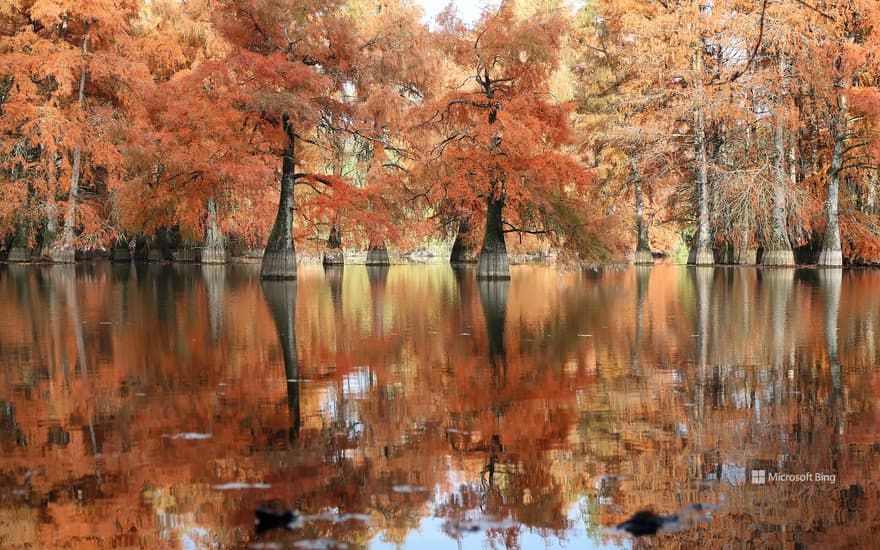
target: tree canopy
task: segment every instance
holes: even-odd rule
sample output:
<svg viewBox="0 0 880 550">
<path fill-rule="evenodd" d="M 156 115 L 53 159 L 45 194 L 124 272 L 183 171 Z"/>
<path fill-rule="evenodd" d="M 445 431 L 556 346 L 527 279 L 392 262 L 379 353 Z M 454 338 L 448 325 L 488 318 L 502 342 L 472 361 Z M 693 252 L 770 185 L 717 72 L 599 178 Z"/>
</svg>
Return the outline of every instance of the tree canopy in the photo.
<svg viewBox="0 0 880 550">
<path fill-rule="evenodd" d="M 0 8 L 0 230 L 7 259 L 73 261 L 74 250 L 113 249 L 170 259 L 174 249 L 201 250 L 202 257 L 224 262 L 228 250 L 264 249 L 264 277 L 295 277 L 296 245 L 310 255 L 335 250 L 393 249 L 398 252 L 453 246 L 453 259 L 480 258 L 479 278 L 509 278 L 508 256 L 541 253 L 579 261 L 652 261 L 652 252 L 696 263 L 872 263 L 880 260 L 877 60 L 880 8 L 871 0 L 829 5 L 795 1 L 672 1 L 502 2 L 468 25 L 450 8 L 428 22 L 417 7 L 406 1 L 108 0 L 60 1 L 14 0 Z"/>
</svg>

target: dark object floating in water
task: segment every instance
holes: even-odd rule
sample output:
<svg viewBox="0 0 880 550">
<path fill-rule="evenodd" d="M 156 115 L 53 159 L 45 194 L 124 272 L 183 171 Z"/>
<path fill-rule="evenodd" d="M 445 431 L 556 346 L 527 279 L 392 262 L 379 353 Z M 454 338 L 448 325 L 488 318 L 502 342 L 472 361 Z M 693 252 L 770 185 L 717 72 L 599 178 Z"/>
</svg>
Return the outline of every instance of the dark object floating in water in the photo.
<svg viewBox="0 0 880 550">
<path fill-rule="evenodd" d="M 622 530 L 636 537 L 647 535 L 653 535 L 662 530 L 667 526 L 678 525 L 678 515 L 666 516 L 658 515 L 650 511 L 644 510 L 636 513 L 630 518 L 623 522 L 617 525 L 617 529 Z"/>
<path fill-rule="evenodd" d="M 256 508 L 255 530 L 257 534 L 262 534 L 273 529 L 282 528 L 289 530 L 293 529 L 293 525 L 297 517 L 291 510 L 277 511 L 266 508 Z"/>
</svg>

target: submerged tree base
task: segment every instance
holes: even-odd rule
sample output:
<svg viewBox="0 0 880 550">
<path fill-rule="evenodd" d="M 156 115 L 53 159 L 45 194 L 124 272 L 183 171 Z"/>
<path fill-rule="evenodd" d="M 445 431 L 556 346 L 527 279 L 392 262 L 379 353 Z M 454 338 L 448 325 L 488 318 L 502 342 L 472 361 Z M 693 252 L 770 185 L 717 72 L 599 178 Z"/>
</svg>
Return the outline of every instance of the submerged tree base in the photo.
<svg viewBox="0 0 880 550">
<path fill-rule="evenodd" d="M 288 279 L 296 279 L 297 275 L 297 265 L 295 249 L 271 250 L 267 249 L 263 256 L 260 275 L 261 279 L 273 280 Z"/>
<path fill-rule="evenodd" d="M 57 263 L 75 263 L 75 250 L 73 246 L 69 245 L 58 245 L 52 247 L 49 252 L 49 257 L 52 262 Z"/>
<path fill-rule="evenodd" d="M 464 240 L 459 236 L 457 235 L 452 247 L 449 260 L 451 264 L 470 264 L 477 263 L 476 255 L 473 249 L 465 244 Z"/>
<path fill-rule="evenodd" d="M 388 266 L 390 263 L 389 255 L 385 246 L 375 247 L 377 248 L 369 248 L 365 263 L 367 265 L 383 265 Z"/>
<path fill-rule="evenodd" d="M 194 248 L 189 247 L 185 248 L 179 248 L 171 250 L 171 256 L 173 261 L 183 263 L 198 263 L 200 259 L 199 251 Z"/>
<path fill-rule="evenodd" d="M 651 265 L 655 262 L 652 253 L 648 250 L 643 250 L 637 250 L 634 252 L 633 265 Z"/>
<path fill-rule="evenodd" d="M 326 251 L 323 253 L 322 264 L 326 266 L 337 266 L 345 264 L 345 259 L 344 252 L 338 249 L 336 250 Z"/>
<path fill-rule="evenodd" d="M 150 262 L 158 262 L 165 261 L 169 256 L 164 249 L 158 248 L 149 247 L 147 253 L 147 260 Z"/>
<path fill-rule="evenodd" d="M 224 264 L 229 262 L 229 250 L 222 246 L 208 246 L 203 249 L 201 255 L 201 264 Z"/>
<path fill-rule="evenodd" d="M 479 280 L 510 280 L 509 260 L 506 251 L 494 252 L 483 251 L 480 255 L 477 264 L 477 271 L 476 278 Z"/>
<path fill-rule="evenodd" d="M 769 266 L 792 266 L 796 265 L 794 255 L 792 249 L 781 249 L 779 250 L 765 250 L 762 259 L 762 265 Z"/>
<path fill-rule="evenodd" d="M 127 243 L 120 243 L 113 247 L 111 254 L 111 261 L 121 263 L 130 262 L 132 258 L 130 250 Z"/>
<path fill-rule="evenodd" d="M 820 252 L 817 264 L 818 266 L 833 267 L 840 267 L 843 265 L 842 250 L 824 249 Z"/>
<path fill-rule="evenodd" d="M 706 245 L 696 246 L 690 250 L 687 262 L 688 265 L 703 266 L 710 266 L 715 265 L 714 253 L 710 247 Z"/>
<path fill-rule="evenodd" d="M 33 250 L 26 247 L 12 247 L 7 258 L 7 262 L 12 263 L 27 263 L 32 261 L 33 257 Z"/>
<path fill-rule="evenodd" d="M 757 264 L 758 249 L 752 248 L 736 248 L 733 253 L 732 263 L 739 265 L 753 265 Z"/>
</svg>

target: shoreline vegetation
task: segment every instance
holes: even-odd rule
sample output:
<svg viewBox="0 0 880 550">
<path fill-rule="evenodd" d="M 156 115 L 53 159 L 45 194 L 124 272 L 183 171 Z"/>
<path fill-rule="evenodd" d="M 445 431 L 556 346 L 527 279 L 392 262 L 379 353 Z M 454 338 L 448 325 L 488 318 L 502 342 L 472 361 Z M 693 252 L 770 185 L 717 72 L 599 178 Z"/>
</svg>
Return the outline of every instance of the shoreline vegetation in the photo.
<svg viewBox="0 0 880 550">
<path fill-rule="evenodd" d="M 7 251 L 0 251 L 0 265 L 57 265 L 105 262 L 117 264 L 132 263 L 195 265 L 261 264 L 263 249 L 239 249 L 231 253 L 227 253 L 223 262 L 202 261 L 202 252 L 206 247 L 192 247 L 185 249 L 175 249 L 166 254 L 159 254 L 138 258 L 130 257 L 123 260 L 116 259 L 112 250 L 104 249 L 76 250 L 74 262 L 57 263 L 49 258 L 32 257 L 26 261 L 9 261 Z M 673 256 L 654 252 L 651 264 L 640 263 L 633 258 L 620 262 L 593 263 L 560 258 L 556 252 L 541 252 L 537 253 L 508 254 L 510 266 L 535 264 L 546 265 L 557 265 L 564 270 L 577 269 L 595 271 L 626 269 L 632 267 L 639 269 L 650 269 L 651 265 L 689 265 L 693 267 L 737 267 L 771 269 L 805 269 L 828 268 L 815 262 L 783 265 L 769 265 L 759 262 L 746 263 L 740 262 L 717 262 L 713 264 L 696 266 L 688 264 L 687 259 L 678 259 Z M 455 268 L 469 268 L 476 271 L 477 264 L 476 259 L 469 261 L 452 261 L 449 248 L 436 250 L 417 250 L 409 252 L 388 251 L 388 262 L 381 265 L 433 265 L 448 264 Z M 337 264 L 328 263 L 324 253 L 297 253 L 297 265 L 322 265 L 326 268 L 350 266 L 376 266 L 368 260 L 369 250 L 343 250 L 339 253 L 343 261 Z M 847 269 L 880 269 L 880 262 L 849 262 L 835 267 Z"/>
</svg>

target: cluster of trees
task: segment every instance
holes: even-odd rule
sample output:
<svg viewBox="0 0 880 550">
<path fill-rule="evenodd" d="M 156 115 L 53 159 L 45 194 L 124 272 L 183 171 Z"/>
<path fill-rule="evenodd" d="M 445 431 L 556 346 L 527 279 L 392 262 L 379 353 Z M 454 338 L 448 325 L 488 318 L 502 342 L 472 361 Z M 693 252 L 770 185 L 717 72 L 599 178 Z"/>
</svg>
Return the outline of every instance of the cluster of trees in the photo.
<svg viewBox="0 0 880 550">
<path fill-rule="evenodd" d="M 689 263 L 739 262 L 789 266 L 797 261 L 834 265 L 880 255 L 876 123 L 880 7 L 872 0 L 833 3 L 792 0 L 673 0 L 665 2 L 590 0 L 577 6 L 558 0 L 523 3 L 506 0 L 466 26 L 449 7 L 429 26 L 418 8 L 403 0 L 150 0 L 13 0 L 0 9 L 0 233 L 5 235 L 9 261 L 27 261 L 36 256 L 69 263 L 79 248 L 112 247 L 115 257 L 171 255 L 186 260 L 198 248 L 203 262 L 226 262 L 230 241 L 264 249 L 262 276 L 288 279 L 296 276 L 295 242 L 324 254 L 326 263 L 342 262 L 342 248 L 368 248 L 368 263 L 387 263 L 386 242 L 407 250 L 431 239 L 454 238 L 453 260 L 472 260 L 479 245 L 479 278 L 509 278 L 505 234 L 540 240 L 575 259 L 610 260 L 636 245 L 635 262 L 651 262 L 651 247 L 668 250 L 670 241 L 652 234 L 681 236 L 690 246 Z"/>
</svg>

